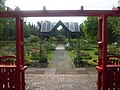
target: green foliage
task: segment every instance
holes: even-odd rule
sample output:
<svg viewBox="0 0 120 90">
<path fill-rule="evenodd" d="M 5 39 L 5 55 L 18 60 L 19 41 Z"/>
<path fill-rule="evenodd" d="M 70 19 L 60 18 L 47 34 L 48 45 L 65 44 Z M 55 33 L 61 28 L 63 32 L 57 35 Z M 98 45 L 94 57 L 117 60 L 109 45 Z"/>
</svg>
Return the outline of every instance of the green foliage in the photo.
<svg viewBox="0 0 120 90">
<path fill-rule="evenodd" d="M 120 47 L 114 45 L 110 45 L 109 47 L 108 45 L 108 54 L 115 55 L 120 55 Z"/>
<path fill-rule="evenodd" d="M 120 17 L 110 17 L 110 18 L 108 18 L 109 28 L 108 28 L 109 32 L 112 32 L 109 35 L 111 38 L 110 39 L 112 40 L 112 43 L 113 43 L 117 41 L 119 45 L 120 44 L 120 30 L 119 29 L 120 28 Z M 112 37 L 111 36 L 112 36 Z"/>
<path fill-rule="evenodd" d="M 79 55 L 78 55 L 74 58 L 74 62 L 73 60 L 75 67 L 86 67 L 87 65 L 87 61 L 83 60 L 83 58 Z"/>
<path fill-rule="evenodd" d="M 98 64 L 98 58 L 94 58 L 96 59 L 89 60 L 88 63 L 90 66 L 97 66 Z"/>
<path fill-rule="evenodd" d="M 39 59 L 39 63 L 48 63 L 48 61 L 47 57 L 43 56 L 42 55 Z"/>
<path fill-rule="evenodd" d="M 6 46 L 0 48 L 0 55 L 3 56 L 15 55 L 15 48 L 16 50 L 14 42 L 10 44 L 9 44 Z"/>
<path fill-rule="evenodd" d="M 25 55 L 25 64 L 27 64 L 27 65 L 32 63 L 31 55 Z"/>
<path fill-rule="evenodd" d="M 73 47 L 71 46 L 64 48 L 68 51 L 74 50 L 73 49 Z"/>
<path fill-rule="evenodd" d="M 84 51 L 80 52 L 80 56 L 84 59 L 92 59 L 92 55 L 91 57 L 90 54 L 87 52 L 82 52 Z"/>
<path fill-rule="evenodd" d="M 98 26 L 98 22 L 97 17 L 88 17 L 86 21 L 85 20 L 83 24 L 81 24 L 81 27 L 84 33 L 83 37 L 87 39 L 88 41 L 88 42 L 92 43 L 96 43 L 97 41 L 97 36 Z M 120 25 L 120 17 L 109 17 L 108 20 L 108 35 L 109 35 L 108 39 L 108 43 L 111 43 L 109 44 L 116 42 L 117 41 L 120 45 L 120 29 L 119 31 Z"/>
<path fill-rule="evenodd" d="M 83 22 L 85 23 L 82 24 L 82 27 L 81 27 L 84 33 L 85 38 L 88 40 L 90 41 L 88 42 L 95 43 L 97 41 L 97 37 L 98 25 L 97 17 L 87 17 L 87 20 Z"/>
<path fill-rule="evenodd" d="M 96 49 L 94 53 L 96 55 L 98 55 L 98 50 Z"/>
<path fill-rule="evenodd" d="M 7 0 L 0 0 L 0 11 L 6 10 L 5 9 L 5 1 Z"/>
<path fill-rule="evenodd" d="M 39 42 L 40 39 L 36 36 L 34 35 L 30 35 L 30 37 L 28 39 L 30 43 L 35 43 Z"/>
<path fill-rule="evenodd" d="M 49 51 L 47 55 L 48 60 L 52 60 L 53 56 L 53 51 Z"/>
<path fill-rule="evenodd" d="M 89 44 L 88 40 L 84 39 L 81 39 L 80 42 L 80 49 L 85 50 L 90 50 L 91 49 L 90 42 Z"/>
</svg>

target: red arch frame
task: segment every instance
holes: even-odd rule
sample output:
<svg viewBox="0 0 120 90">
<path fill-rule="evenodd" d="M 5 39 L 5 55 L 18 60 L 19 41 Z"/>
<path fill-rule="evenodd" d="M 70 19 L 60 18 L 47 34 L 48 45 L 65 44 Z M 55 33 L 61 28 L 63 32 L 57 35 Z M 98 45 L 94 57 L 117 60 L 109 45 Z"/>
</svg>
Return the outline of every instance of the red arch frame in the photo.
<svg viewBox="0 0 120 90">
<path fill-rule="evenodd" d="M 24 37 L 23 22 L 23 18 L 21 17 L 48 17 L 57 16 L 55 17 L 64 16 L 95 16 L 99 17 L 98 20 L 99 24 L 98 25 L 98 49 L 99 53 L 98 58 L 98 68 L 97 66 L 98 74 L 98 90 L 106 90 L 108 89 L 107 84 L 107 78 L 106 80 L 107 74 L 107 70 L 108 66 L 110 67 L 110 65 L 109 64 L 107 67 L 107 40 L 108 36 L 107 27 L 107 19 L 109 16 L 113 16 L 118 17 L 120 16 L 120 7 L 118 7 L 112 10 L 83 10 L 83 6 L 81 10 L 47 10 L 29 11 L 0 11 L 0 18 L 8 18 L 13 17 L 11 18 L 16 18 L 16 65 L 0 65 L 0 69 L 3 68 L 16 68 L 16 76 L 17 82 L 16 90 L 25 90 L 25 83 L 24 70 L 27 68 L 24 65 Z M 111 65 L 111 67 L 116 67 L 120 68 L 120 65 Z M 21 83 L 22 81 L 23 85 L 21 85 Z M 2 55 L 0 58 L 3 58 Z M 0 85 L 0 89 L 2 88 Z M 1 75 L 0 77 L 1 79 Z M 1 81 L 0 83 L 1 85 Z"/>
</svg>

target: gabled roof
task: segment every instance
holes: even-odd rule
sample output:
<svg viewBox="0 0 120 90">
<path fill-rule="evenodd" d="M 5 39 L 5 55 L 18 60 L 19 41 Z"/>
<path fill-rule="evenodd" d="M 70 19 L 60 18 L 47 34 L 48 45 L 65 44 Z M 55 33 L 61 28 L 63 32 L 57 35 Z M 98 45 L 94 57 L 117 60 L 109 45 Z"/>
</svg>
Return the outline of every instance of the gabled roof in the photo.
<svg viewBox="0 0 120 90">
<path fill-rule="evenodd" d="M 57 28 L 61 25 L 64 29 L 65 31 L 69 32 L 70 35 L 74 35 L 78 34 L 81 35 L 82 33 L 79 26 L 77 22 L 64 22 L 64 23 L 60 21 L 58 23 L 47 21 L 43 22 L 41 24 L 41 35 L 46 36 L 50 35 L 57 30 Z"/>
<path fill-rule="evenodd" d="M 50 34 L 57 30 L 57 28 L 61 25 L 67 32 L 71 32 L 60 20 L 51 30 L 49 33 Z"/>
</svg>

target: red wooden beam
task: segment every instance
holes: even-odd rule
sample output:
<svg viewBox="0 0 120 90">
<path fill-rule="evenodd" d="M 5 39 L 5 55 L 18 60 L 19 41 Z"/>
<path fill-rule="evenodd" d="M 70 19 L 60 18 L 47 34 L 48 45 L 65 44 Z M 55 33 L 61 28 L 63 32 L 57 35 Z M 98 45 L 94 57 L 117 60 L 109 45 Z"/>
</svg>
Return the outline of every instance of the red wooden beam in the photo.
<svg viewBox="0 0 120 90">
<path fill-rule="evenodd" d="M 100 16 L 104 14 L 104 15 L 109 16 L 120 16 L 120 12 L 116 12 L 115 10 L 35 10 L 33 11 L 0 11 L 0 16 L 1 18 L 6 17 L 50 17 L 57 16 L 55 17 L 66 16 Z"/>
<path fill-rule="evenodd" d="M 16 56 L 0 56 L 0 58 L 16 58 Z"/>
<path fill-rule="evenodd" d="M 120 55 L 107 55 L 108 58 L 120 58 Z"/>
</svg>

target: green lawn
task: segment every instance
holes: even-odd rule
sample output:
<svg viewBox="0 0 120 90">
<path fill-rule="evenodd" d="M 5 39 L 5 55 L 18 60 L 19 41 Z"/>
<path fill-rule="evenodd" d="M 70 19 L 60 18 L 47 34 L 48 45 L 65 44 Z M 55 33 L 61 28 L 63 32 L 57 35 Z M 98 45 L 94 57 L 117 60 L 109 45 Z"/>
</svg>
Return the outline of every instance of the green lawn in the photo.
<svg viewBox="0 0 120 90">
<path fill-rule="evenodd" d="M 51 51 L 49 52 L 48 52 L 47 56 L 48 60 L 52 60 L 53 59 L 53 55 L 54 53 L 55 52 Z"/>
<path fill-rule="evenodd" d="M 92 59 L 98 58 L 98 55 L 95 55 L 95 51 L 98 49 L 94 48 L 93 50 L 86 50 L 88 51 L 84 50 L 82 50 L 80 51 L 86 52 L 90 54 L 91 57 L 92 55 Z"/>
</svg>

